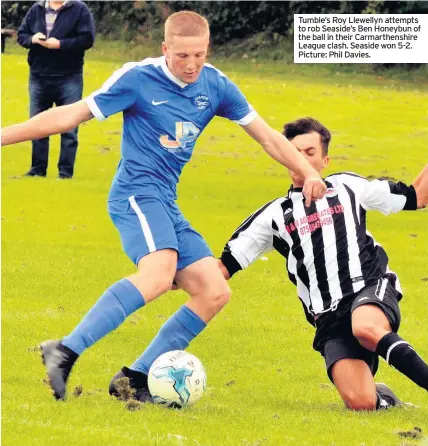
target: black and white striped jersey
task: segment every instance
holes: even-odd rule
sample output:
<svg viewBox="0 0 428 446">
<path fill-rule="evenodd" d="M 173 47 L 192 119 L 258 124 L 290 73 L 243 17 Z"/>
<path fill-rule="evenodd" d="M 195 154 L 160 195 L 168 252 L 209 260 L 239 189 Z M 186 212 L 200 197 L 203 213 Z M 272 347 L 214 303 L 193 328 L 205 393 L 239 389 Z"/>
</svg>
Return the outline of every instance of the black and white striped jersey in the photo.
<svg viewBox="0 0 428 446">
<path fill-rule="evenodd" d="M 298 295 L 304 305 L 306 316 L 313 316 L 336 308 L 340 300 L 356 293 L 366 286 L 374 282 L 387 273 L 395 274 L 389 270 L 387 254 L 366 228 L 366 210 L 378 210 L 385 215 L 403 210 L 415 210 L 417 206 L 416 194 L 413 186 L 381 180 L 370 181 L 353 173 L 338 173 L 328 176 L 325 180 L 328 189 L 324 198 L 312 203 L 308 209 L 305 205 L 301 188 L 290 188 L 287 195 L 269 202 L 250 216 L 238 227 L 225 247 L 221 259 L 231 275 L 238 271 L 247 267 L 262 254 L 274 249 L 285 258 L 289 278 L 296 285 Z M 396 288 L 401 293 L 400 285 L 397 277 Z"/>
</svg>

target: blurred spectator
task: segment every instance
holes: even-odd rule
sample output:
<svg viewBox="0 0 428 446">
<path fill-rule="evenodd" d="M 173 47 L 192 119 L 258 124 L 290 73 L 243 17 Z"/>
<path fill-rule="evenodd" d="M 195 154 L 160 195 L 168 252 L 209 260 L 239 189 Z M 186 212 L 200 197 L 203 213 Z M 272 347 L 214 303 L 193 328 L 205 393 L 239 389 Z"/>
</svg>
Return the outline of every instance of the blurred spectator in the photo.
<svg viewBox="0 0 428 446">
<path fill-rule="evenodd" d="M 78 101 L 82 98 L 83 82 L 82 72 L 85 51 L 93 46 L 95 35 L 95 26 L 93 16 L 84 2 L 71 0 L 61 1 L 48 0 L 38 2 L 30 8 L 18 30 L 18 43 L 22 46 L 29 49 L 28 60 L 30 71 L 29 89 L 30 99 L 30 117 L 49 109 L 54 104 L 58 106 L 70 104 Z M 61 135 L 61 150 L 58 164 L 59 178 L 72 178 L 74 171 L 74 165 L 78 144 L 77 136 L 78 127 Z M 32 160 L 31 169 L 25 174 L 29 176 L 46 176 L 49 150 L 49 137 L 32 141 Z"/>
<path fill-rule="evenodd" d="M 16 30 L 13 29 L 1 28 L 1 53 L 5 53 L 6 39 L 15 35 L 16 34 Z"/>
</svg>

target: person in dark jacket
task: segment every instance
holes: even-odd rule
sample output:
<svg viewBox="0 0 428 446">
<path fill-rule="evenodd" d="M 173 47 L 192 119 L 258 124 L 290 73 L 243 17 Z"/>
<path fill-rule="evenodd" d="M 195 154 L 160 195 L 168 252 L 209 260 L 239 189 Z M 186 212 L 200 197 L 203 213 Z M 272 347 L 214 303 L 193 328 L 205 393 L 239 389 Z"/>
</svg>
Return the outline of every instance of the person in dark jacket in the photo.
<svg viewBox="0 0 428 446">
<path fill-rule="evenodd" d="M 60 1 L 49 0 L 37 2 L 31 7 L 18 30 L 18 43 L 22 46 L 29 49 L 28 62 L 30 69 L 29 91 L 30 97 L 30 118 L 50 108 L 54 105 L 60 106 L 71 104 L 82 99 L 83 81 L 82 71 L 85 51 L 93 46 L 95 37 L 95 26 L 93 17 L 86 4 L 81 1 Z M 78 143 L 76 128 L 61 135 L 61 150 L 58 164 L 59 178 L 68 179 L 72 178 Z M 32 141 L 32 161 L 31 168 L 25 175 L 45 177 L 48 165 L 49 137 Z"/>
</svg>

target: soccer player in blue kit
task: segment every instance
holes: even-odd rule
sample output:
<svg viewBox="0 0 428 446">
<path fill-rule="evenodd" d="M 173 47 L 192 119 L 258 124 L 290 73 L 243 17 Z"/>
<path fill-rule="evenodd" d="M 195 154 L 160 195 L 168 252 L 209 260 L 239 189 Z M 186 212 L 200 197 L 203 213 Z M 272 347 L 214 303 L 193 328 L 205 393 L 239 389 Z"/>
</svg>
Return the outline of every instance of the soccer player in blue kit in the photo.
<svg viewBox="0 0 428 446">
<path fill-rule="evenodd" d="M 167 351 L 185 349 L 189 343 L 224 306 L 230 297 L 230 288 L 217 266 L 217 262 L 201 235 L 194 230 L 176 205 L 176 188 L 182 169 L 190 158 L 197 138 L 214 116 L 225 117 L 240 124 L 248 134 L 261 144 L 266 152 L 279 163 L 300 174 L 305 181 L 303 190 L 307 203 L 323 197 L 326 187 L 319 175 L 300 153 L 278 132 L 270 128 L 257 114 L 234 83 L 212 65 L 205 63 L 209 42 L 209 25 L 205 18 L 193 12 L 181 11 L 170 16 L 165 23 L 165 41 L 162 46 L 163 56 L 126 64 L 112 75 L 99 90 L 80 102 L 46 111 L 25 122 L 3 129 L 2 146 L 64 132 L 95 117 L 100 121 L 118 112 L 123 112 L 122 155 L 109 195 L 108 208 L 112 220 L 119 232 L 124 250 L 137 267 L 137 272 L 111 285 L 71 333 L 60 340 L 41 343 L 42 356 L 55 398 L 62 400 L 66 395 L 66 383 L 74 363 L 83 352 L 101 338 L 118 327 L 129 315 L 171 289 L 173 281 L 190 295 L 190 299 L 166 322 L 141 356 L 129 367 L 124 367 L 113 378 L 108 391 L 117 397 L 115 381 L 122 377 L 128 377 L 137 399 L 144 402 L 151 401 L 147 386 L 147 372 L 156 358 Z"/>
</svg>

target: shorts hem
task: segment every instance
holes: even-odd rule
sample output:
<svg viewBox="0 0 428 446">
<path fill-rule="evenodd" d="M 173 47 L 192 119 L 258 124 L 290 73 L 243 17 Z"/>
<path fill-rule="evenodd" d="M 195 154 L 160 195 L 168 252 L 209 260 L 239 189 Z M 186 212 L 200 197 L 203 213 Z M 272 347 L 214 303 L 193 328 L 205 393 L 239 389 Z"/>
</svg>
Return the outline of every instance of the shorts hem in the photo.
<svg viewBox="0 0 428 446">
<path fill-rule="evenodd" d="M 380 301 L 376 301 L 372 301 L 362 302 L 362 303 L 358 305 L 352 305 L 351 310 L 351 314 L 358 308 L 365 305 L 372 305 L 376 306 L 381 309 L 388 321 L 391 327 L 392 331 L 392 332 L 397 333 L 400 325 L 400 320 L 394 319 L 393 315 L 391 313 L 392 309 L 388 308 L 388 306 L 382 302 Z M 399 309 L 398 304 L 398 299 L 397 302 L 397 306 Z"/>
<path fill-rule="evenodd" d="M 178 257 L 178 249 L 177 247 L 167 246 L 163 246 L 165 247 L 158 248 L 154 251 L 148 252 L 138 257 L 134 263 L 137 267 L 140 260 L 145 257 L 152 253 L 167 249 L 170 249 L 176 251 Z"/>
<path fill-rule="evenodd" d="M 377 372 L 378 368 L 378 363 L 374 371 L 371 366 L 365 359 L 360 356 L 356 355 L 352 355 L 350 354 L 349 356 L 345 356 L 337 359 L 329 365 L 326 369 L 327 375 L 330 380 L 334 385 L 334 382 L 332 376 L 332 369 L 335 364 L 340 361 L 344 359 L 356 359 L 364 361 L 368 366 L 373 377 L 374 377 Z"/>
<path fill-rule="evenodd" d="M 208 255 L 204 255 L 198 258 L 191 259 L 190 261 L 186 262 L 185 262 L 179 266 L 177 264 L 177 271 L 180 271 L 191 265 L 196 262 L 205 258 L 210 257 L 214 257 L 214 255 L 212 254 L 206 254 Z"/>
</svg>

